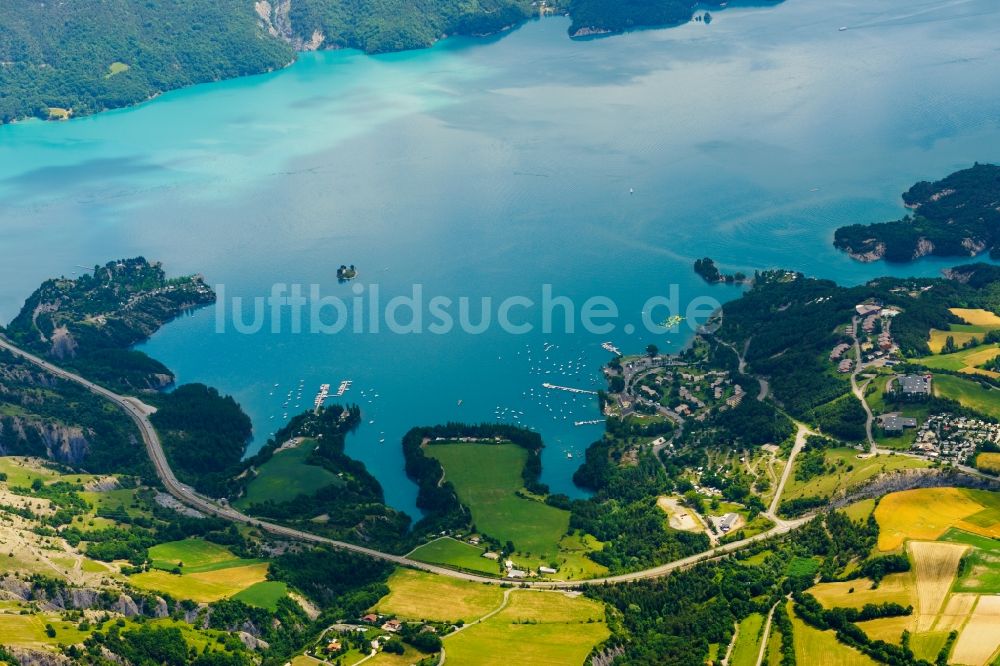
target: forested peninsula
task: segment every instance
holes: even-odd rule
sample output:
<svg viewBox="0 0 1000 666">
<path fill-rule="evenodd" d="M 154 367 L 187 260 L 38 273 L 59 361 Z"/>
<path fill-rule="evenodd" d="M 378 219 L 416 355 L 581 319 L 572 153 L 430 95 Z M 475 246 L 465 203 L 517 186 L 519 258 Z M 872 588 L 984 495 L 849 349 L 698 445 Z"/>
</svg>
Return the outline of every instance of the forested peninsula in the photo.
<svg viewBox="0 0 1000 666">
<path fill-rule="evenodd" d="M 231 497 L 252 514 L 293 525 L 300 525 L 322 535 L 406 552 L 410 517 L 385 505 L 382 487 L 363 465 L 344 454 L 344 437 L 358 425 L 361 413 L 355 405 L 331 405 L 294 416 L 255 456 L 243 460 L 252 435 L 252 422 L 235 399 L 201 383 L 185 384 L 171 391 L 175 377 L 168 367 L 132 347 L 187 310 L 214 303 L 216 296 L 199 275 L 168 278 L 161 264 L 140 257 L 109 262 L 77 277 L 49 279 L 28 297 L 18 316 L 0 333 L 16 345 L 114 391 L 137 396 L 156 411 L 150 416 L 173 472 L 185 483 L 211 497 Z M 0 455 L 34 456 L 84 472 L 128 474 L 153 487 L 160 486 L 133 422 L 104 399 L 71 382 L 55 378 L 7 351 L 0 350 Z M 301 481 L 303 474 L 319 480 L 313 487 L 298 488 L 265 469 L 263 482 L 254 484 L 275 453 L 300 447 L 302 464 L 291 466 L 291 478 Z M 285 493 L 266 493 L 268 483 L 291 489 Z M 322 521 L 309 521 L 319 515 L 326 516 Z"/>
<path fill-rule="evenodd" d="M 834 245 L 856 259 L 865 262 L 883 259 L 894 262 L 907 262 L 927 255 L 944 256 L 974 256 L 988 251 L 993 259 L 1000 257 L 1000 166 L 976 163 L 973 167 L 958 171 L 937 182 L 920 181 L 903 194 L 904 205 L 914 212 L 898 220 L 873 224 L 856 224 L 839 228 L 835 232 Z"/>
<path fill-rule="evenodd" d="M 373 54 L 429 47 L 449 35 L 483 36 L 500 33 L 538 15 L 569 14 L 573 20 L 568 32 L 574 37 L 618 33 L 643 27 L 677 25 L 692 20 L 698 3 L 691 0 L 441 0 L 431 3 L 394 0 L 366 4 L 355 0 L 297 0 L 293 2 L 243 2 L 239 0 L 190 0 L 184 3 L 169 3 L 162 0 L 80 0 L 70 3 L 41 3 L 34 0 L 11 0 L 0 15 L 0 122 L 5 123 L 29 117 L 63 119 L 141 103 L 163 92 L 195 84 L 268 72 L 291 64 L 297 51 L 350 48 Z M 720 7 L 726 3 L 711 0 L 701 5 Z"/>
</svg>

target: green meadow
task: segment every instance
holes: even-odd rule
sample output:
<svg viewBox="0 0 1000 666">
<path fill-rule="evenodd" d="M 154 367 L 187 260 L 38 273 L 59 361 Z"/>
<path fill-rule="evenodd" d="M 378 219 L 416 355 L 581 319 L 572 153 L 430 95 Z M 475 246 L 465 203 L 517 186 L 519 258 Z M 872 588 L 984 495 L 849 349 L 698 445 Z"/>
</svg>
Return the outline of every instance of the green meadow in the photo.
<svg viewBox="0 0 1000 666">
<path fill-rule="evenodd" d="M 485 549 L 447 537 L 442 537 L 417 548 L 408 555 L 412 559 L 433 564 L 440 564 L 489 575 L 499 576 L 499 565 L 497 561 L 482 557 Z"/>
<path fill-rule="evenodd" d="M 964 406 L 974 410 L 994 419 L 1000 419 L 1000 390 L 991 390 L 974 381 L 950 375 L 934 375 L 933 386 L 936 395 L 958 401 Z"/>
<path fill-rule="evenodd" d="M 444 645 L 449 663 L 483 666 L 508 666 L 512 664 L 528 664 L 542 666 L 584 663 L 593 647 L 608 637 L 610 633 L 605 622 L 605 610 L 600 604 L 582 597 L 561 593 L 514 590 L 510 595 L 508 603 L 500 612 L 481 623 L 470 626 L 444 639 Z"/>
<path fill-rule="evenodd" d="M 470 509 L 477 530 L 505 542 L 511 540 L 519 553 L 534 560 L 547 561 L 557 556 L 559 540 L 567 532 L 569 524 L 569 512 L 548 505 L 541 501 L 524 497 L 517 494 L 523 487 L 521 473 L 528 454 L 525 450 L 513 444 L 435 444 L 427 447 L 427 453 L 439 460 L 445 471 L 445 478 L 454 485 L 460 501 Z"/>
<path fill-rule="evenodd" d="M 249 605 L 258 607 L 273 611 L 277 610 L 277 605 L 279 600 L 287 595 L 288 589 L 286 583 L 275 581 L 265 581 L 256 583 L 236 594 L 233 598 Z"/>
<path fill-rule="evenodd" d="M 323 467 L 308 464 L 307 459 L 316 446 L 315 440 L 306 440 L 297 446 L 276 453 L 257 470 L 257 476 L 248 484 L 245 495 L 235 502 L 236 506 L 244 508 L 256 503 L 263 503 L 268 501 L 281 502 L 289 501 L 302 494 L 312 494 L 324 487 L 342 483 L 341 479 Z"/>
</svg>

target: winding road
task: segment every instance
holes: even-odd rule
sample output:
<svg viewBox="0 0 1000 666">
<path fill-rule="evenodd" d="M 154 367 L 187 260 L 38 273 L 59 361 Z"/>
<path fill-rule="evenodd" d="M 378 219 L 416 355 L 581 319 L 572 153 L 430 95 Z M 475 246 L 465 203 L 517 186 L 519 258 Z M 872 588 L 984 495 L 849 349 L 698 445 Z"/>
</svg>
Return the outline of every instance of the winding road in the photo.
<svg viewBox="0 0 1000 666">
<path fill-rule="evenodd" d="M 852 318 L 851 336 L 853 340 L 853 348 L 856 358 L 850 380 L 853 394 L 861 403 L 866 414 L 866 436 L 870 451 L 873 455 L 876 451 L 876 443 L 873 437 L 872 429 L 874 417 L 865 397 L 866 391 L 871 379 L 866 380 L 862 385 L 857 382 L 857 378 L 863 367 L 862 355 L 857 330 L 860 319 L 856 316 Z"/>
<path fill-rule="evenodd" d="M 161 441 L 148 416 L 155 411 L 136 398 L 120 395 L 19 348 L 0 335 L 0 348 L 23 360 L 28 362 L 57 377 L 77 384 L 117 405 L 129 416 L 139 429 L 149 457 L 164 488 L 179 501 L 206 514 L 253 526 L 275 535 L 303 542 L 329 546 L 410 568 L 466 581 L 498 585 L 504 583 L 539 589 L 572 589 L 587 585 L 627 582 L 655 578 L 733 553 L 754 543 L 787 533 L 809 520 L 811 515 L 789 521 L 776 521 L 776 525 L 770 530 L 742 540 L 729 543 L 704 552 L 641 571 L 613 576 L 576 581 L 515 581 L 471 574 L 346 542 L 334 540 L 307 532 L 251 517 L 231 507 L 220 504 L 200 494 L 176 478 L 166 458 Z"/>
</svg>

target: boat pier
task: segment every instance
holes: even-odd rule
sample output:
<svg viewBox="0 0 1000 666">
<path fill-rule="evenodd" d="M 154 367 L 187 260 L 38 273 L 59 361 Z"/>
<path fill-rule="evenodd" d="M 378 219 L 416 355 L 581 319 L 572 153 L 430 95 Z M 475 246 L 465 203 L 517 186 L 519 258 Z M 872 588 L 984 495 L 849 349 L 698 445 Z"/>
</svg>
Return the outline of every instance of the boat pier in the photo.
<svg viewBox="0 0 1000 666">
<path fill-rule="evenodd" d="M 322 384 L 314 400 L 314 412 L 318 413 L 322 407 L 325 401 L 329 397 L 330 384 Z"/>
<path fill-rule="evenodd" d="M 542 386 L 547 389 L 564 391 L 572 393 L 581 394 L 598 395 L 597 391 L 588 390 L 570 387 L 556 385 L 549 383 L 543 383 Z"/>
</svg>

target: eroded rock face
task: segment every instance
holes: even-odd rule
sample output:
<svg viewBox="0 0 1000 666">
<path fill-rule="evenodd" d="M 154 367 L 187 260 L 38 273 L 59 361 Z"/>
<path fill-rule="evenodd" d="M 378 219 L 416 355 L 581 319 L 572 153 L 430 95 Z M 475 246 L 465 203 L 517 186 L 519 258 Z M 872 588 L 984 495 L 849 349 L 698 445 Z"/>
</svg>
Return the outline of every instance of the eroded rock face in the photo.
<svg viewBox="0 0 1000 666">
<path fill-rule="evenodd" d="M 263 25 L 271 36 L 280 38 L 292 43 L 299 49 L 300 46 L 293 37 L 290 18 L 291 0 L 276 0 L 272 3 L 268 0 L 258 0 L 253 6 Z M 299 50 L 316 50 L 301 48 Z"/>
<path fill-rule="evenodd" d="M 48 457 L 66 463 L 74 465 L 79 464 L 83 461 L 89 451 L 89 443 L 87 437 L 82 428 L 74 426 L 62 426 L 50 424 L 46 424 L 39 427 L 42 439 L 46 446 Z"/>
<path fill-rule="evenodd" d="M 140 614 L 139 608 L 135 601 L 130 597 L 124 594 L 122 594 L 112 606 L 110 610 L 117 612 L 127 617 L 134 617 Z"/>
<path fill-rule="evenodd" d="M 12 597 L 23 600 L 31 600 L 32 586 L 28 583 L 12 576 L 6 576 L 0 580 L 0 590 Z"/>
<path fill-rule="evenodd" d="M 86 588 L 71 588 L 69 591 L 69 601 L 71 608 L 79 610 L 94 608 L 98 604 L 99 594 L 97 590 Z"/>
<path fill-rule="evenodd" d="M 23 417 L 10 417 L 0 420 L 0 455 L 23 454 L 43 456 L 66 464 L 77 465 L 81 463 L 89 452 L 90 446 L 88 439 L 90 433 L 85 432 L 84 428 L 53 423 L 46 423 Z M 5 446 L 4 441 L 9 443 L 13 440 L 18 445 L 22 444 L 27 448 L 18 451 L 16 446 Z"/>
<path fill-rule="evenodd" d="M 839 508 L 864 499 L 883 496 L 891 493 L 920 488 L 946 487 L 950 486 L 980 489 L 1000 489 L 1000 482 L 969 475 L 961 471 L 929 469 L 906 469 L 877 476 L 859 488 L 849 489 L 847 493 L 831 499 L 831 507 Z"/>
<path fill-rule="evenodd" d="M 50 353 L 56 358 L 61 359 L 72 358 L 76 356 L 76 351 L 79 345 L 66 326 L 61 326 L 53 330 L 51 341 L 51 346 Z"/>
<path fill-rule="evenodd" d="M 612 30 L 592 27 L 584 27 L 575 31 L 571 36 L 575 38 L 611 34 Z"/>
<path fill-rule="evenodd" d="M 921 237 L 917 242 L 913 257 L 915 259 L 934 253 L 935 245 L 929 239 Z"/>
<path fill-rule="evenodd" d="M 269 644 L 265 641 L 247 632 L 240 631 L 235 634 L 239 638 L 246 648 L 253 650 L 265 650 L 269 648 Z"/>
<path fill-rule="evenodd" d="M 979 239 L 965 238 L 962 242 L 962 247 L 969 251 L 970 256 L 974 256 L 984 251 L 987 247 L 987 243 Z"/>
<path fill-rule="evenodd" d="M 153 617 L 158 619 L 169 617 L 169 609 L 165 600 L 160 597 L 155 597 L 155 606 L 152 611 Z"/>
<path fill-rule="evenodd" d="M 54 652 L 18 647 L 10 647 L 9 650 L 22 666 L 62 666 L 71 664 L 71 660 L 65 656 Z"/>
</svg>

